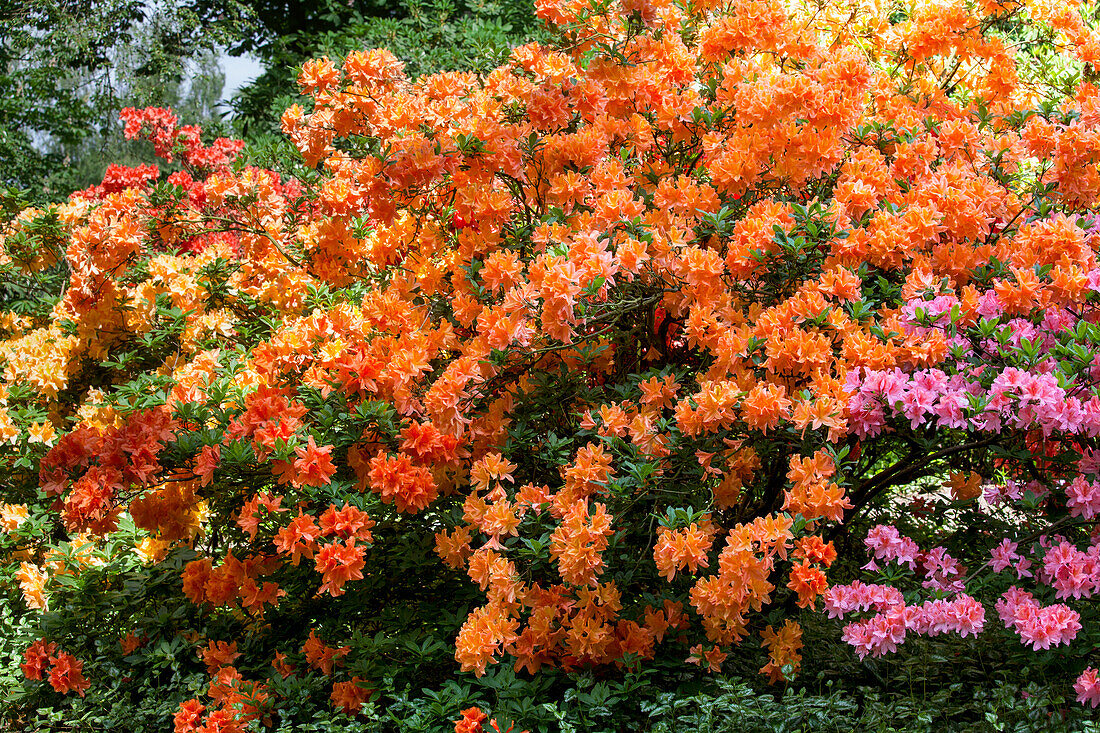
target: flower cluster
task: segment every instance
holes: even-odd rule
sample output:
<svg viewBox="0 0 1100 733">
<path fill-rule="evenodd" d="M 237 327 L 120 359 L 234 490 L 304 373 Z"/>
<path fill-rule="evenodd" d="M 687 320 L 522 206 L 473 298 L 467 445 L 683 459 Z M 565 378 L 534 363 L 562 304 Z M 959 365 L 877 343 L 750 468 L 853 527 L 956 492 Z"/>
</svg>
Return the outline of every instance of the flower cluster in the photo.
<svg viewBox="0 0 1100 733">
<path fill-rule="evenodd" d="M 145 607 L 167 605 L 165 634 L 203 647 L 209 690 L 179 707 L 176 731 L 240 729 L 262 719 L 294 669 L 323 673 L 332 704 L 353 715 L 370 699 L 367 640 L 427 613 L 435 630 L 455 607 L 453 665 L 478 676 L 502 660 L 523 672 L 685 660 L 715 672 L 747 636 L 762 641 L 769 680 L 791 679 L 801 663 L 801 624 L 759 621 L 771 603 L 849 618 L 843 636 L 862 658 L 896 651 L 909 635 L 986 634 L 987 603 L 1029 650 L 1061 649 L 1095 618 L 1086 601 L 1100 592 L 1100 456 L 1093 446 L 1100 433 L 1100 268 L 1094 210 L 1100 198 L 1100 90 L 1087 72 L 1051 85 L 1034 66 L 1035 53 L 1058 55 L 1056 66 L 1100 63 L 1100 37 L 1073 3 L 966 3 L 886 16 L 873 4 L 538 0 L 538 13 L 568 39 L 557 45 L 522 44 L 484 76 L 452 71 L 410 80 L 394 55 L 381 49 L 304 63 L 298 82 L 309 101 L 286 109 L 281 126 L 297 152 L 297 177 L 240 164 L 241 142 L 204 139 L 167 109 L 124 110 L 125 128 L 183 171 L 110 168 L 101 184 L 47 210 L 29 210 L 0 225 L 0 268 L 40 288 L 40 272 L 59 265 L 46 308 L 20 301 L 0 312 L 0 461 L 13 489 L 0 508 L 0 537 L 32 627 L 49 605 L 50 637 L 76 651 L 100 647 L 65 611 L 83 586 L 67 577 L 108 561 Z M 951 493 L 921 507 L 999 530 L 958 542 L 914 542 L 896 509 L 933 484 Z M 864 543 L 883 582 L 829 585 L 852 518 L 882 515 Z M 81 662 L 41 642 L 27 658 L 27 676 L 83 692 Z M 317 629 L 269 628 L 273 612 L 317 620 Z M 1016 22 L 1039 38 L 1007 45 L 1000 29 Z M 1095 672 L 1078 678 L 1079 699 L 1095 703 Z M 479 731 L 485 715 L 467 710 L 460 725 Z M 119 618 L 118 637 L 141 624 Z"/>
<path fill-rule="evenodd" d="M 82 698 L 91 683 L 82 674 L 83 662 L 67 652 L 58 651 L 57 643 L 48 643 L 43 639 L 39 639 L 30 645 L 24 652 L 24 661 L 20 667 L 28 679 L 41 680 L 45 674 L 52 688 L 62 694 L 77 692 Z"/>
</svg>

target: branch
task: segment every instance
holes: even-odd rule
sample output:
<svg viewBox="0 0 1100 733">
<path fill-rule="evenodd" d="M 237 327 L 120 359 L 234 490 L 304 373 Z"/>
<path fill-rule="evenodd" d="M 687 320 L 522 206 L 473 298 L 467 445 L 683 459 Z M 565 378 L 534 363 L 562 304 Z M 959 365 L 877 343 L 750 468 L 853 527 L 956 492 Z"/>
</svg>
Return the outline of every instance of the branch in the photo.
<svg viewBox="0 0 1100 733">
<path fill-rule="evenodd" d="M 928 455 L 909 454 L 899 463 L 878 473 L 868 481 L 860 485 L 853 495 L 853 507 L 845 512 L 844 520 L 829 531 L 829 540 L 844 531 L 845 524 L 880 493 L 891 486 L 919 478 L 931 464 L 950 456 L 997 443 L 1001 436 L 995 435 L 984 439 L 949 447 Z"/>
</svg>

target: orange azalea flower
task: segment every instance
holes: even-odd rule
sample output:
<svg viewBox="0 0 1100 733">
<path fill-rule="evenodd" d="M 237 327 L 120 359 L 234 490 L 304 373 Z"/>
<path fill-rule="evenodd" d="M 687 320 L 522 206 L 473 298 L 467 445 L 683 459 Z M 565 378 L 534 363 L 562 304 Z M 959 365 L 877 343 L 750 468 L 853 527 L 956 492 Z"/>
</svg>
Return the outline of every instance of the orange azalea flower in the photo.
<svg viewBox="0 0 1100 733">
<path fill-rule="evenodd" d="M 484 675 L 486 667 L 489 663 L 496 663 L 495 654 L 516 640 L 519 622 L 502 613 L 499 607 L 490 605 L 473 610 L 463 624 L 457 637 L 455 658 L 460 664 L 463 672 L 473 671 L 477 677 Z"/>
<path fill-rule="evenodd" d="M 55 430 L 52 424 L 48 422 L 41 422 L 39 423 L 32 423 L 28 428 L 29 442 L 37 442 L 47 444 L 51 444 L 55 438 Z"/>
<path fill-rule="evenodd" d="M 297 488 L 304 486 L 322 486 L 328 484 L 336 470 L 330 456 L 333 446 L 318 447 L 310 434 L 306 446 L 300 446 L 294 450 L 298 458 L 292 463 L 295 473 L 292 483 Z"/>
<path fill-rule="evenodd" d="M 24 652 L 24 661 L 21 665 L 22 670 L 27 678 L 33 680 L 41 680 L 46 669 L 50 663 L 50 659 L 57 649 L 56 643 L 46 643 L 44 639 L 39 639 L 32 643 Z"/>
<path fill-rule="evenodd" d="M 798 595 L 797 606 L 804 608 L 808 606 L 812 609 L 816 609 L 815 601 L 816 597 L 824 593 L 828 586 L 825 574 L 821 570 L 811 567 L 805 559 L 802 563 L 796 564 L 791 568 L 790 580 L 787 587 L 795 591 Z"/>
<path fill-rule="evenodd" d="M 369 480 L 371 489 L 380 495 L 384 503 L 394 503 L 398 511 L 415 513 L 424 509 L 436 498 L 438 491 L 433 477 L 428 469 L 422 466 L 412 464 L 409 456 L 401 452 L 392 458 L 380 450 L 370 462 Z"/>
<path fill-rule="evenodd" d="M 146 641 L 145 637 L 139 637 L 130 630 L 124 637 L 120 639 L 120 646 L 124 655 L 130 655 L 139 648 L 144 645 Z"/>
<path fill-rule="evenodd" d="M 811 535 L 799 539 L 796 543 L 796 547 L 793 553 L 795 557 L 805 559 L 829 567 L 837 557 L 837 553 L 831 541 L 826 544 L 819 536 Z"/>
<path fill-rule="evenodd" d="M 972 471 L 968 474 L 958 471 L 950 474 L 949 479 L 946 484 L 950 490 L 952 498 L 957 501 L 969 501 L 981 496 L 981 490 L 982 478 L 978 473 Z"/>
<path fill-rule="evenodd" d="M 768 430 L 776 427 L 781 419 L 786 418 L 792 402 L 786 398 L 786 391 L 784 387 L 761 383 L 757 385 L 746 395 L 741 404 L 742 419 L 752 428 L 758 429 L 766 434 Z"/>
<path fill-rule="evenodd" d="M 695 522 L 688 527 L 677 531 L 664 527 L 658 527 L 658 540 L 654 548 L 654 560 L 660 572 L 670 583 L 673 579 L 676 572 L 686 567 L 694 574 L 699 567 L 705 568 L 709 566 L 707 555 L 712 543 L 713 536 L 699 527 Z"/>
<path fill-rule="evenodd" d="M 316 526 L 315 518 L 311 515 L 303 514 L 299 509 L 299 515 L 292 520 L 290 524 L 278 530 L 274 538 L 274 543 L 278 552 L 290 555 L 292 565 L 297 566 L 302 557 L 309 559 L 313 557 L 316 546 L 315 540 L 321 535 L 321 530 Z"/>
<path fill-rule="evenodd" d="M 314 93 L 330 89 L 338 83 L 340 74 L 331 61 L 327 57 L 314 61 L 310 61 L 303 65 L 302 70 L 298 78 L 298 84 L 308 93 Z"/>
<path fill-rule="evenodd" d="M 488 718 L 478 707 L 471 707 L 461 712 L 461 718 L 455 722 L 454 733 L 483 733 L 483 728 L 481 724 Z"/>
<path fill-rule="evenodd" d="M 357 676 L 353 676 L 351 680 L 347 681 L 334 683 L 330 698 L 334 706 L 341 708 L 348 714 L 357 713 L 365 702 L 369 700 L 373 690 L 363 686 L 364 680 Z"/>
<path fill-rule="evenodd" d="M 499 544 L 500 538 L 515 535 L 521 520 L 522 508 L 516 506 L 505 500 L 492 502 L 484 513 L 479 524 L 480 531 L 491 537 L 491 541 Z"/>
<path fill-rule="evenodd" d="M 355 537 L 345 543 L 333 542 L 322 545 L 316 555 L 315 562 L 317 571 L 322 573 L 323 583 L 319 591 L 327 592 L 334 597 L 344 594 L 343 586 L 349 581 L 363 579 L 362 571 L 365 566 L 364 555 L 364 548 L 355 544 Z"/>
<path fill-rule="evenodd" d="M 307 664 L 321 672 L 327 676 L 331 674 L 334 666 L 342 665 L 342 660 L 350 651 L 350 647 L 331 648 L 326 645 L 315 635 L 315 631 L 311 629 L 309 636 L 302 648 L 302 652 L 305 656 Z"/>
<path fill-rule="evenodd" d="M 466 559 L 472 552 L 470 545 L 472 537 L 469 527 L 460 526 L 455 528 L 449 533 L 444 529 L 435 534 L 436 552 L 446 565 L 455 570 L 462 570 L 466 565 Z"/>
<path fill-rule="evenodd" d="M 376 523 L 365 513 L 349 503 L 339 510 L 331 503 L 320 519 L 320 531 L 323 536 L 333 536 L 343 539 L 356 538 L 367 545 L 374 541 L 370 530 Z"/>
<path fill-rule="evenodd" d="M 231 665 L 241 655 L 237 650 L 236 642 L 212 641 L 200 653 L 209 675 L 214 676 L 220 667 Z"/>
<path fill-rule="evenodd" d="M 480 489 L 484 490 L 488 489 L 492 479 L 514 483 L 512 472 L 516 470 L 517 466 L 506 460 L 498 452 L 490 452 L 474 463 L 470 470 L 471 481 Z"/>
<path fill-rule="evenodd" d="M 613 456 L 605 451 L 602 443 L 591 443 L 578 450 L 574 463 L 561 469 L 565 484 L 559 498 L 555 499 L 555 508 L 565 503 L 565 496 L 571 502 L 586 498 L 593 493 L 604 491 L 607 483 L 614 474 L 614 470 L 611 466 Z"/>
<path fill-rule="evenodd" d="M 201 724 L 202 716 L 206 708 L 198 699 L 190 699 L 180 704 L 174 716 L 174 724 L 176 733 L 192 733 L 199 730 Z"/>
<path fill-rule="evenodd" d="M 212 560 L 208 558 L 199 558 L 188 563 L 182 575 L 184 593 L 193 604 L 200 605 L 208 600 L 206 588 L 212 569 Z"/>
<path fill-rule="evenodd" d="M 240 511 L 237 522 L 239 526 L 249 534 L 250 539 L 255 539 L 259 526 L 261 516 L 289 511 L 281 506 L 282 496 L 273 496 L 265 492 L 261 492 L 245 503 Z"/>
<path fill-rule="evenodd" d="M 703 644 L 696 644 L 690 650 L 690 654 L 685 661 L 701 666 L 705 665 L 710 672 L 715 673 L 720 673 L 722 664 L 728 655 L 717 645 L 709 649 L 704 649 Z"/>
<path fill-rule="evenodd" d="M 83 698 L 91 683 L 82 674 L 83 662 L 69 654 L 65 652 L 59 652 L 56 657 L 51 656 L 49 660 L 51 667 L 48 677 L 51 686 L 59 693 L 66 694 L 71 691 L 75 691 Z"/>
<path fill-rule="evenodd" d="M 611 518 L 603 504 L 596 503 L 591 514 L 586 503 L 577 501 L 567 511 L 560 525 L 550 537 L 550 554 L 557 561 L 562 578 L 575 585 L 595 585 L 597 576 L 603 567 L 602 551 L 607 547 L 608 537 L 614 533 L 611 524 Z"/>
<path fill-rule="evenodd" d="M 288 677 L 294 671 L 294 667 L 286 661 L 286 654 L 277 651 L 274 658 L 271 663 L 277 672 L 284 678 Z"/>
<path fill-rule="evenodd" d="M 791 679 L 800 667 L 801 656 L 797 651 L 802 648 L 802 628 L 792 620 L 788 619 L 780 629 L 776 632 L 770 624 L 762 633 L 764 645 L 769 651 L 769 662 L 760 670 L 764 674 L 768 674 L 772 682 L 776 682 Z"/>
</svg>

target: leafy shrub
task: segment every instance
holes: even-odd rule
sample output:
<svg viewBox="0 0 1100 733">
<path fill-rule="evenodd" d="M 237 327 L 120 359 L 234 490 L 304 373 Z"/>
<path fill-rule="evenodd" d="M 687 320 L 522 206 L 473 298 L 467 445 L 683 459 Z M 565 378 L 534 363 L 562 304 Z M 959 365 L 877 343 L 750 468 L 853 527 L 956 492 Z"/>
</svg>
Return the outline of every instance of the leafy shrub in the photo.
<svg viewBox="0 0 1100 733">
<path fill-rule="evenodd" d="M 276 171 L 243 164 L 239 141 L 205 138 L 166 109 L 124 110 L 125 130 L 183 169 L 118 168 L 62 206 L 19 211 L 6 226 L 3 448 L 6 486 L 0 516 L 10 623 L 23 674 L 7 715 L 24 724 L 45 708 L 49 727 L 119 725 L 102 706 L 107 690 L 139 707 L 128 721 L 185 731 L 332 726 L 349 715 L 387 729 L 482 728 L 481 714 L 532 729 L 720 725 L 735 715 L 765 727 L 788 709 L 802 727 L 845 715 L 859 725 L 943 726 L 964 687 L 897 698 L 887 655 L 900 649 L 953 672 L 945 645 L 1043 675 L 1022 703 L 1005 691 L 965 708 L 960 726 L 1072 720 L 1062 701 L 1097 704 L 1095 596 L 1100 587 L 1095 308 L 1100 282 L 1093 211 L 1100 196 L 1100 92 L 1087 78 L 1100 39 L 1074 6 L 919 7 L 888 19 L 873 8 L 802 8 L 745 0 L 730 8 L 662 3 L 540 3 L 539 14 L 557 26 L 556 46 L 522 45 L 489 74 L 443 73 L 409 81 L 394 54 L 377 49 L 305 63 L 298 80 L 312 103 L 287 109 L 281 123 L 299 158 Z M 836 655 L 837 633 L 878 683 L 744 702 L 742 681 L 716 691 L 699 682 L 705 672 L 759 673 L 790 686 L 816 654 Z M 1030 53 L 1062 57 L 1053 83 L 1014 58 Z M 702 695 L 715 702 L 697 712 L 680 704 Z"/>
</svg>

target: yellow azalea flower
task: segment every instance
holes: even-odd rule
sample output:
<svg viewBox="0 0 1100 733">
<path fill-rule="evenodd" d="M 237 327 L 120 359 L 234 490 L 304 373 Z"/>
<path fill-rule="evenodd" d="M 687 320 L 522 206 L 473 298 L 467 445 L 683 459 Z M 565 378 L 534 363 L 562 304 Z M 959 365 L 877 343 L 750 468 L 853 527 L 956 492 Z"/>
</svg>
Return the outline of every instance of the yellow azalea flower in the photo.
<svg viewBox="0 0 1100 733">
<path fill-rule="evenodd" d="M 16 576 L 25 601 L 30 609 L 47 610 L 48 598 L 45 593 L 45 586 L 49 576 L 43 569 L 29 562 L 22 562 Z"/>
<path fill-rule="evenodd" d="M 28 428 L 29 437 L 27 441 L 33 443 L 38 442 L 48 445 L 52 444 L 56 436 L 54 428 L 52 424 L 48 422 L 37 422 L 31 424 Z"/>
<path fill-rule="evenodd" d="M 135 552 L 144 564 L 152 564 L 158 562 L 164 558 L 170 543 L 153 537 L 146 537 L 135 545 Z"/>
<path fill-rule="evenodd" d="M 14 442 L 15 438 L 19 435 L 19 431 L 7 411 L 0 409 L 0 441 L 7 442 Z"/>
<path fill-rule="evenodd" d="M 24 504 L 6 504 L 0 504 L 0 529 L 6 532 L 14 532 L 28 517 L 28 507 Z"/>
</svg>

